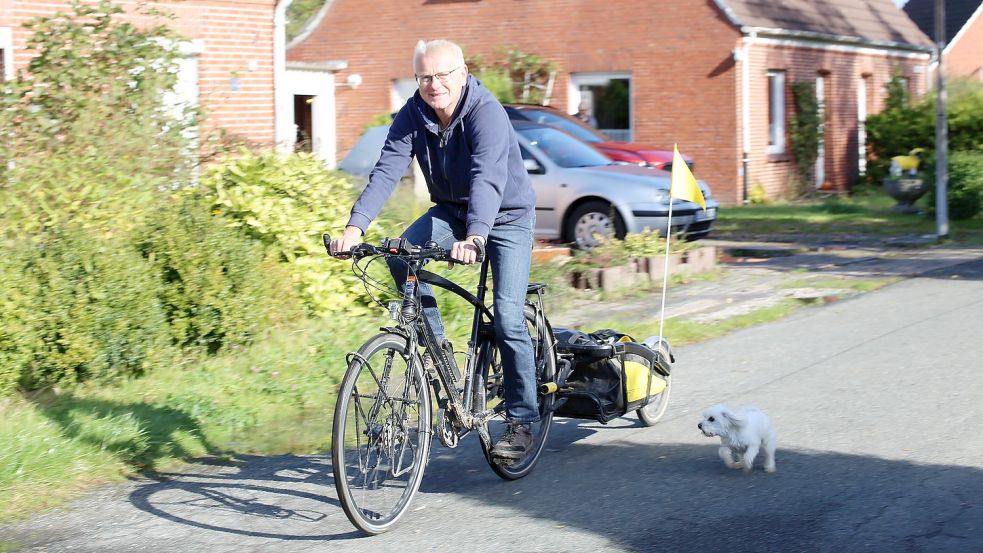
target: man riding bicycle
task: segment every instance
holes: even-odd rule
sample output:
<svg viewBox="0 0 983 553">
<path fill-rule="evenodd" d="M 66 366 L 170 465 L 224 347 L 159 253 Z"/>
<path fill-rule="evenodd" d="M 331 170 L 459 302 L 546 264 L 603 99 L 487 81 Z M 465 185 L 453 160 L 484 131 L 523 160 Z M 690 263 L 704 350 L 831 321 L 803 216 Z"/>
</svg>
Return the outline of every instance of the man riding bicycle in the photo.
<svg viewBox="0 0 983 553">
<path fill-rule="evenodd" d="M 494 286 L 495 329 L 504 369 L 504 399 L 509 426 L 492 450 L 493 457 L 504 462 L 516 462 L 528 453 L 532 445 L 531 424 L 539 421 L 533 348 L 523 312 L 530 268 L 535 216 L 535 195 L 522 161 L 516 136 L 503 107 L 479 81 L 469 74 L 460 46 L 449 41 L 435 40 L 416 44 L 413 61 L 418 90 L 395 115 L 379 160 L 370 174 L 368 184 L 355 203 L 343 236 L 330 242 L 331 253 L 346 252 L 359 243 L 369 224 L 376 216 L 415 156 L 435 205 L 408 228 L 403 237 L 415 245 L 432 241 L 451 251 L 451 257 L 468 265 L 477 261 L 477 242 L 483 243 L 489 259 Z M 420 283 L 423 314 L 442 343 L 445 333 L 430 286 Z M 396 261 L 390 265 L 398 289 L 402 289 L 407 269 Z"/>
</svg>

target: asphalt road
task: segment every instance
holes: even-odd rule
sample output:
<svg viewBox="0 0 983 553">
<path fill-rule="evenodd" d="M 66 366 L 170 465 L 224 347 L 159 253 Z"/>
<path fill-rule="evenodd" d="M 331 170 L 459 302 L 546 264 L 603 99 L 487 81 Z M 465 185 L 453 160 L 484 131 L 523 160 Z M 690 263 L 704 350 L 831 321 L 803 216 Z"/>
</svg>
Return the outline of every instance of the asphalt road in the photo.
<svg viewBox="0 0 983 553">
<path fill-rule="evenodd" d="M 380 537 L 362 537 L 353 531 L 336 500 L 328 458 L 320 457 L 248 457 L 231 466 L 196 465 L 191 473 L 138 480 L 100 490 L 59 510 L 14 526 L 0 527 L 0 539 L 21 544 L 24 551 L 242 552 L 435 551 L 663 551 L 792 552 L 803 551 L 954 552 L 983 551 L 983 437 L 977 425 L 983 418 L 983 364 L 979 351 L 983 335 L 983 260 L 906 280 L 871 293 L 796 314 L 782 321 L 749 329 L 677 351 L 672 402 L 664 422 L 650 429 L 639 426 L 632 416 L 606 426 L 590 422 L 559 420 L 537 471 L 521 481 L 503 482 L 486 467 L 475 438 L 465 439 L 456 451 L 436 447 L 420 492 L 398 528 Z M 744 474 L 724 468 L 716 455 L 717 440 L 703 437 L 695 427 L 702 408 L 717 402 L 754 404 L 770 414 L 778 430 L 777 474 Z"/>
</svg>

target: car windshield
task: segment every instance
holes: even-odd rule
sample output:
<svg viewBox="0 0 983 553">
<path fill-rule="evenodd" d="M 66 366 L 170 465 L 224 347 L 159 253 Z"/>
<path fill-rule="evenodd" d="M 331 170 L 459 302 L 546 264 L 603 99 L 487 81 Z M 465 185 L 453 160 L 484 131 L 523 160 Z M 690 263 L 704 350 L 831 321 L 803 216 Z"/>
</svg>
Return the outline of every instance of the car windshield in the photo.
<svg viewBox="0 0 983 553">
<path fill-rule="evenodd" d="M 598 131 L 594 131 L 586 128 L 560 115 L 540 110 L 524 110 L 529 119 L 537 123 L 544 124 L 556 127 L 574 136 L 579 139 L 589 143 L 594 143 L 608 140 Z"/>
<path fill-rule="evenodd" d="M 557 165 L 564 168 L 601 166 L 612 164 L 611 160 L 591 147 L 565 133 L 549 127 L 535 127 L 521 129 L 517 131 L 535 147 L 548 157 Z"/>
</svg>

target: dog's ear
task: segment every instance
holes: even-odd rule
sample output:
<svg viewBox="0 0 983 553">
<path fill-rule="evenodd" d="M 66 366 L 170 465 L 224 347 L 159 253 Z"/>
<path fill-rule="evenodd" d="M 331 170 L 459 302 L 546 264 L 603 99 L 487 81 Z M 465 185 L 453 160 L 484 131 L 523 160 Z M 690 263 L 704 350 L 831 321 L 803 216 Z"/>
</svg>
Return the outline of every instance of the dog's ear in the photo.
<svg viewBox="0 0 983 553">
<path fill-rule="evenodd" d="M 721 412 L 722 417 L 723 417 L 729 421 L 732 426 L 738 427 L 743 425 L 745 421 L 745 418 L 740 416 L 732 411 L 728 409 L 724 408 Z"/>
</svg>

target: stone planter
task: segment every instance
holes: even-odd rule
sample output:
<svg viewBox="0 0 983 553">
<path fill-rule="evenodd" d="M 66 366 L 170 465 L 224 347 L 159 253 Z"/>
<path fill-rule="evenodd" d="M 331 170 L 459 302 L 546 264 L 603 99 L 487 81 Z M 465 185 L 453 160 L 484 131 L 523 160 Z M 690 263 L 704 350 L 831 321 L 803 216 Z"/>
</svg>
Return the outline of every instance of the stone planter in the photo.
<svg viewBox="0 0 983 553">
<path fill-rule="evenodd" d="M 592 268 L 572 272 L 571 277 L 572 286 L 579 289 L 598 289 L 608 291 L 635 285 L 645 285 L 663 280 L 665 276 L 665 257 L 661 256 L 633 258 L 627 264 L 602 268 Z M 669 255 L 669 274 L 694 274 L 714 269 L 717 261 L 717 249 L 713 245 L 697 249 Z"/>
<path fill-rule="evenodd" d="M 922 211 L 913 204 L 928 191 L 928 187 L 922 178 L 887 178 L 882 181 L 886 192 L 897 202 L 893 209 L 896 212 L 903 213 L 918 214 Z"/>
</svg>

